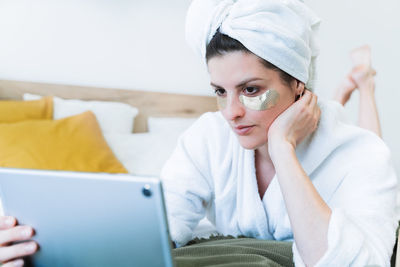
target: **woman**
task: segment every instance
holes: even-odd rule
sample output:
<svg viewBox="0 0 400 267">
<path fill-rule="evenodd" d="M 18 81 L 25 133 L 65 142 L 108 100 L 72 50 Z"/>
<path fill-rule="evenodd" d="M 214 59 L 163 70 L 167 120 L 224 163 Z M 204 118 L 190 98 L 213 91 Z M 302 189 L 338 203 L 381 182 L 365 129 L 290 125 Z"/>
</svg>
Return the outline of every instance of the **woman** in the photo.
<svg viewBox="0 0 400 267">
<path fill-rule="evenodd" d="M 204 115 L 181 136 L 176 149 L 162 171 L 171 235 L 179 247 L 191 240 L 194 227 L 205 216 L 215 225 L 219 233 L 226 235 L 254 237 L 260 239 L 293 240 L 293 259 L 296 266 L 343 266 L 388 265 L 395 239 L 396 224 L 394 215 L 396 180 L 388 149 L 378 137 L 368 131 L 342 123 L 335 104 L 321 102 L 318 106 L 317 98 L 312 92 L 315 59 L 317 52 L 313 36 L 320 20 L 301 2 L 296 0 L 288 1 L 193 1 L 187 17 L 187 40 L 206 61 L 212 85 L 216 93 L 221 111 Z"/>
<path fill-rule="evenodd" d="M 196 0 L 192 4 L 187 17 L 187 34 L 189 43 L 198 50 L 207 63 L 212 85 L 217 95 L 220 112 L 205 114 L 180 137 L 177 147 L 162 172 L 171 236 L 177 246 L 184 246 L 192 237 L 193 228 L 206 215 L 222 235 L 243 235 L 260 239 L 283 240 L 293 241 L 293 260 L 296 266 L 339 266 L 376 264 L 388 265 L 395 238 L 394 212 L 396 180 L 388 150 L 380 139 L 367 131 L 343 124 L 338 118 L 335 106 L 323 103 L 317 105 L 317 97 L 312 92 L 315 59 L 317 52 L 314 41 L 314 32 L 320 22 L 304 4 L 296 0 L 246 0 L 230 1 Z M 18 240 L 27 240 L 33 233 L 32 228 L 15 226 L 16 222 L 12 217 L 7 225 L 3 216 L 0 220 L 1 233 L 2 244 Z M 35 243 L 25 243 L 0 248 L 0 260 L 5 261 L 32 253 L 38 248 Z M 19 266 L 20 260 L 10 261 L 10 266 Z M 23 250 L 31 244 L 32 251 Z"/>
</svg>

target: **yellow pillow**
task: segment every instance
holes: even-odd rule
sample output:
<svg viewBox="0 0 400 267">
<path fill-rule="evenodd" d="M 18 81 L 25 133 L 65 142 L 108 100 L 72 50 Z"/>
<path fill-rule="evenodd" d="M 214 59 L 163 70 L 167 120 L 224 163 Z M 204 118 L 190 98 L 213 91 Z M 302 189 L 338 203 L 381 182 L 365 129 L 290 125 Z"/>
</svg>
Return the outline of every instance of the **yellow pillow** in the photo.
<svg viewBox="0 0 400 267">
<path fill-rule="evenodd" d="M 0 167 L 58 170 L 63 170 L 89 172 L 127 173 L 127 171 L 114 155 L 104 138 L 95 116 L 90 110 L 81 114 L 57 120 L 35 120 L 12 123 L 4 123 L 0 124 Z"/>
<path fill-rule="evenodd" d="M 53 97 L 45 97 L 39 100 L 27 101 L 22 101 L 4 100 L 0 101 L 0 123 L 7 123 L 21 121 L 25 120 L 42 119 L 52 119 L 53 115 Z"/>
</svg>

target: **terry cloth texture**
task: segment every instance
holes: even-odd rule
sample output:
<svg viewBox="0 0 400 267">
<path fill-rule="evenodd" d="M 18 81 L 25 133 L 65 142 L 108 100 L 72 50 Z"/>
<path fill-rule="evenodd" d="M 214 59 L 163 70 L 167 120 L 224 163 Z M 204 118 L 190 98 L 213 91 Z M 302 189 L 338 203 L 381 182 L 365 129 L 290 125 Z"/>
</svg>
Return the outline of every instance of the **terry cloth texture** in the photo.
<svg viewBox="0 0 400 267">
<path fill-rule="evenodd" d="M 316 189 L 332 211 L 328 229 L 328 248 L 316 265 L 320 267 L 333 266 L 364 266 L 368 265 L 389 266 L 395 242 L 395 234 L 398 223 L 395 216 L 395 208 L 397 189 L 397 179 L 393 166 L 389 150 L 380 138 L 371 132 L 341 122 L 339 113 L 343 108 L 337 103 L 320 101 L 321 117 L 317 130 L 296 147 L 297 158 Z M 177 146 L 161 172 L 168 216 L 171 238 L 180 248 L 193 238 L 193 232 L 199 221 L 206 217 L 221 235 L 243 236 L 266 240 L 293 241 L 293 233 L 277 174 L 272 180 L 262 199 L 259 197 L 254 158 L 254 150 L 246 150 L 240 144 L 237 137 L 221 114 L 221 112 L 205 114 L 180 136 Z M 296 266 L 305 266 L 294 241 L 293 247 L 293 258 Z"/>
<path fill-rule="evenodd" d="M 300 0 L 194 0 L 189 8 L 186 19 L 186 40 L 193 50 L 205 60 L 206 47 L 218 29 L 221 33 L 239 41 L 251 52 L 273 64 L 290 75 L 305 83 L 308 89 L 313 89 L 315 77 L 315 61 L 319 53 L 316 38 L 316 34 L 321 20 Z"/>
</svg>

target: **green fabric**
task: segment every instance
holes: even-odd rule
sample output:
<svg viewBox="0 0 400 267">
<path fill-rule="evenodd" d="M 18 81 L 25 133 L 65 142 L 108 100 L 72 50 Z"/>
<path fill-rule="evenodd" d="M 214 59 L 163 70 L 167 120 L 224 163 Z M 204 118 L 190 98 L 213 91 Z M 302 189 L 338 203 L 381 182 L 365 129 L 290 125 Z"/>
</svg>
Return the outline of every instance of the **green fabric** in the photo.
<svg viewBox="0 0 400 267">
<path fill-rule="evenodd" d="M 267 267 L 294 266 L 292 252 L 292 242 L 277 241 L 269 240 L 261 240 L 250 238 L 243 238 L 223 237 L 218 236 L 207 239 L 197 239 L 193 240 L 186 246 L 174 249 L 172 253 L 177 267 L 188 267 L 213 266 L 224 267 L 247 266 L 262 266 Z"/>
<path fill-rule="evenodd" d="M 288 242 L 268 240 L 263 240 L 241 237 L 235 238 L 231 236 L 226 237 L 222 236 L 213 236 L 208 239 L 195 239 L 191 241 L 184 247 L 174 249 L 172 252 L 177 267 L 198 267 L 202 266 L 215 267 L 258 266 L 270 267 L 281 266 L 294 266 L 292 251 L 292 242 Z M 393 254 L 391 260 L 391 266 L 395 267 L 397 244 L 397 239 L 393 250 Z M 400 222 L 396 232 L 396 237 L 398 237 L 400 229 Z"/>
<path fill-rule="evenodd" d="M 396 240 L 395 245 L 393 249 L 393 253 L 391 259 L 391 265 L 389 266 L 393 267 L 395 266 L 396 260 L 396 259 L 398 255 L 396 255 L 397 249 L 398 238 L 399 234 L 400 226 L 400 222 L 399 220 L 398 225 L 396 232 Z"/>
</svg>

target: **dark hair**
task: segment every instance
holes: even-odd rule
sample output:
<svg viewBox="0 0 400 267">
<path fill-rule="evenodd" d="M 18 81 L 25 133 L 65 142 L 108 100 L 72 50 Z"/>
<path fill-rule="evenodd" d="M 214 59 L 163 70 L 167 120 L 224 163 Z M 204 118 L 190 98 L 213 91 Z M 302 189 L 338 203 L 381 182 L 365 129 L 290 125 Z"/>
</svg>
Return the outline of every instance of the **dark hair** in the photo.
<svg viewBox="0 0 400 267">
<path fill-rule="evenodd" d="M 229 52 L 240 51 L 247 53 L 253 53 L 245 47 L 242 43 L 237 40 L 232 38 L 227 35 L 220 33 L 218 29 L 216 33 L 213 37 L 209 43 L 206 48 L 206 59 L 207 63 L 212 57 L 221 56 Z M 296 79 L 284 71 L 262 58 L 258 57 L 263 65 L 268 69 L 278 72 L 280 77 L 283 82 L 290 86 L 291 82 Z"/>
</svg>

